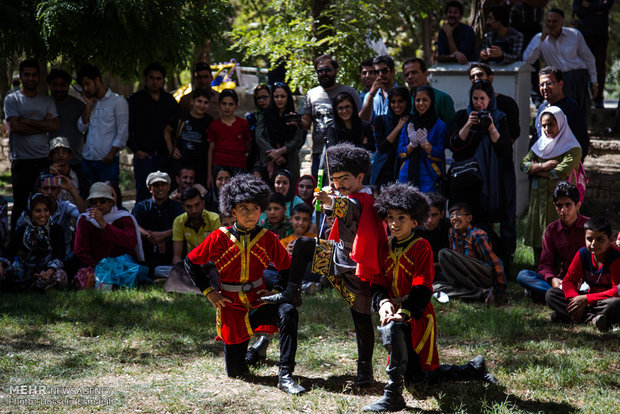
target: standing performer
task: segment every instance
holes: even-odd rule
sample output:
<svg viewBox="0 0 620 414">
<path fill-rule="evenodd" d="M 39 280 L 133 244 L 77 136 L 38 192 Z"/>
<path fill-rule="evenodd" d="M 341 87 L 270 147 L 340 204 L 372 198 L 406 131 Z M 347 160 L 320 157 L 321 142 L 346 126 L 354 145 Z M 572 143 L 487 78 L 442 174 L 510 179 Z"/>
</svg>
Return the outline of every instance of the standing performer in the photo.
<svg viewBox="0 0 620 414">
<path fill-rule="evenodd" d="M 384 259 L 385 278 L 382 283 L 372 284 L 373 308 L 379 313 L 381 325 L 378 329 L 382 337 L 383 343 L 389 353 L 389 362 L 386 369 L 388 379 L 382 399 L 363 407 L 363 411 L 397 411 L 407 407 L 402 393 L 405 382 L 427 381 L 433 382 L 445 379 L 460 380 L 481 380 L 496 384 L 494 376 L 487 371 L 483 357 L 479 355 L 466 365 L 440 365 L 436 342 L 436 316 L 431 301 L 434 270 L 432 249 L 429 242 L 415 234 L 414 229 L 421 223 L 425 223 L 430 211 L 430 200 L 410 184 L 396 183 L 384 187 L 376 202 L 376 210 L 389 227 L 392 237 L 389 243 L 389 250 Z"/>
<path fill-rule="evenodd" d="M 248 374 L 249 370 L 245 359 L 249 340 L 256 328 L 262 325 L 277 325 L 280 333 L 279 388 L 290 394 L 300 394 L 307 391 L 295 382 L 292 375 L 294 369 L 297 343 L 298 311 L 293 305 L 286 303 L 276 305 L 262 303 L 259 298 L 263 295 L 271 293 L 265 287 L 263 272 L 271 262 L 287 278 L 290 264 L 290 257 L 274 233 L 257 226 L 260 214 L 266 207 L 270 192 L 269 187 L 261 180 L 249 174 L 242 174 L 234 177 L 220 192 L 220 212 L 225 215 L 232 215 L 236 220 L 232 227 L 220 228 L 209 235 L 200 245 L 190 252 L 185 260 L 185 268 L 197 286 L 217 310 L 216 322 L 218 336 L 224 341 L 226 370 L 229 377 L 242 377 Z M 220 275 L 218 282 L 203 273 L 201 266 L 212 261 Z"/>
<path fill-rule="evenodd" d="M 374 201 L 369 188 L 363 186 L 362 182 L 370 170 L 370 154 L 366 150 L 344 142 L 327 149 L 327 167 L 332 183 L 339 195 L 333 195 L 321 190 L 315 194 L 315 199 L 320 202 L 327 216 L 332 216 L 336 218 L 328 240 L 315 239 L 306 237 L 298 239 L 293 250 L 290 277 L 287 288 L 284 292 L 262 298 L 265 302 L 272 303 L 288 302 L 297 306 L 301 304 L 300 285 L 308 263 L 312 263 L 312 272 L 323 275 L 340 294 L 350 308 L 356 332 L 358 351 L 358 360 L 356 386 L 361 387 L 373 385 L 372 360 L 374 341 L 374 330 L 370 313 L 371 302 L 370 287 L 374 278 L 380 276 L 380 249 L 386 247 L 387 239 L 384 226 L 374 208 Z"/>
</svg>

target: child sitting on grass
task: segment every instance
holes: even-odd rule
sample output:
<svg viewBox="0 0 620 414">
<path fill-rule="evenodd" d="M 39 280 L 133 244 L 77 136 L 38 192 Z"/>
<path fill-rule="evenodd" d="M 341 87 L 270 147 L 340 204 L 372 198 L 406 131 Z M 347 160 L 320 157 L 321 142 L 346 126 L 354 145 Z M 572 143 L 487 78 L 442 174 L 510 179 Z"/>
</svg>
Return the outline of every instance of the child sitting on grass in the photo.
<svg viewBox="0 0 620 414">
<path fill-rule="evenodd" d="M 547 305 L 553 310 L 551 317 L 551 321 L 580 323 L 591 322 L 600 332 L 606 332 L 612 325 L 620 322 L 620 299 L 618 290 L 620 283 L 620 252 L 612 246 L 611 225 L 606 219 L 599 217 L 594 217 L 584 223 L 585 235 L 585 246 L 580 249 L 574 257 L 562 282 L 561 288 L 550 288 L 547 292 L 545 297 Z M 584 283 L 588 286 L 585 290 L 581 290 Z"/>
<path fill-rule="evenodd" d="M 284 237 L 288 236 L 294 232 L 292 225 L 286 216 L 286 211 L 285 207 L 286 203 L 284 196 L 282 194 L 274 192 L 269 197 L 269 203 L 266 212 L 266 217 L 259 221 L 259 225 L 264 228 L 271 231 L 277 235 L 279 239 L 283 239 Z"/>
<path fill-rule="evenodd" d="M 289 303 L 267 304 L 260 300 L 261 296 L 270 293 L 265 287 L 263 272 L 269 263 L 273 263 L 283 276 L 287 279 L 291 259 L 274 233 L 256 225 L 261 212 L 267 205 L 270 191 L 268 185 L 261 180 L 248 174 L 242 174 L 233 178 L 230 183 L 223 187 L 220 194 L 220 212 L 225 215 L 231 214 L 236 220 L 231 228 L 220 228 L 212 233 L 196 248 L 190 252 L 185 260 L 185 267 L 193 281 L 217 310 L 216 325 L 218 336 L 224 343 L 226 371 L 229 377 L 243 377 L 249 373 L 246 357 L 249 340 L 260 325 L 277 325 L 280 333 L 279 388 L 290 394 L 301 394 L 306 390 L 294 381 L 292 376 L 297 346 L 298 313 L 295 307 Z M 210 262 L 214 264 L 219 274 L 219 280 L 210 279 L 203 271 L 202 265 Z M 282 291 L 286 287 L 277 285 L 276 289 Z"/>
<path fill-rule="evenodd" d="M 41 291 L 56 287 L 68 287 L 67 275 L 63 268 L 63 262 L 65 255 L 64 230 L 59 226 L 50 221 L 51 202 L 49 198 L 37 192 L 28 201 L 24 217 L 26 223 L 17 228 L 12 236 L 4 257 L 0 259 L 0 290 L 11 291 L 22 291 L 31 289 Z"/>
<path fill-rule="evenodd" d="M 395 183 L 383 188 L 375 203 L 378 215 L 383 218 L 390 230 L 392 237 L 388 242 L 389 250 L 384 259 L 384 279 L 376 279 L 372 286 L 374 311 L 378 311 L 381 325 L 378 329 L 382 337 L 383 343 L 389 353 L 389 360 L 386 370 L 388 378 L 382 399 L 363 407 L 363 411 L 381 412 L 403 410 L 406 406 L 402 393 L 405 382 L 423 381 L 436 382 L 446 379 L 457 380 L 480 380 L 496 383 L 494 376 L 487 372 L 484 359 L 479 355 L 466 365 L 439 365 L 439 360 L 436 341 L 436 318 L 431 299 L 434 274 L 433 253 L 429 242 L 415 234 L 414 229 L 427 220 L 430 210 L 429 199 L 411 184 Z"/>
</svg>

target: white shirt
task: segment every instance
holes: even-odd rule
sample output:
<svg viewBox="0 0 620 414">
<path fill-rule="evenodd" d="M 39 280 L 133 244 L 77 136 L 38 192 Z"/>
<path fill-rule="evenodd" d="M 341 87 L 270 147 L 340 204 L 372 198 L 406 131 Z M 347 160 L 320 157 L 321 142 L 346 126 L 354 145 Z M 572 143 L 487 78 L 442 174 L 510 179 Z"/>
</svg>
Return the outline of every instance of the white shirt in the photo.
<svg viewBox="0 0 620 414">
<path fill-rule="evenodd" d="M 99 100 L 95 99 L 88 124 L 84 124 L 81 116 L 78 120 L 77 127 L 83 133 L 88 130 L 88 132 L 82 155 L 83 159 L 94 161 L 98 161 L 103 159 L 108 154 L 112 147 L 123 148 L 126 144 L 128 137 L 128 121 L 129 117 L 128 104 L 125 98 L 113 92 L 108 88 L 103 98 Z"/>
<path fill-rule="evenodd" d="M 556 67 L 564 72 L 574 70 L 583 69 L 587 69 L 592 83 L 597 83 L 597 78 L 595 62 L 595 58 L 588 47 L 582 34 L 576 29 L 563 27 L 560 35 L 557 39 L 548 34 L 543 42 L 540 41 L 542 33 L 538 33 L 532 39 L 523 54 L 523 60 L 530 64 L 534 63 L 540 56 L 541 54 L 547 65 Z"/>
</svg>

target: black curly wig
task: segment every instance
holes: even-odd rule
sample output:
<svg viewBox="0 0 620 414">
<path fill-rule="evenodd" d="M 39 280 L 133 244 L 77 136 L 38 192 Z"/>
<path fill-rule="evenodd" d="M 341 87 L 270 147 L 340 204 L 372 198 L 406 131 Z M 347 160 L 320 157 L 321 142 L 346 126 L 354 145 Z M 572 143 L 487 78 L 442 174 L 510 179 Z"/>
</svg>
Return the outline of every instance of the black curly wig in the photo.
<svg viewBox="0 0 620 414">
<path fill-rule="evenodd" d="M 412 219 L 416 220 L 419 224 L 423 224 L 428 218 L 430 211 L 430 201 L 428 197 L 411 184 L 396 182 L 382 187 L 379 195 L 376 200 L 375 205 L 378 215 L 382 218 L 386 217 L 389 209 L 397 210 L 401 210 L 409 214 Z"/>
<path fill-rule="evenodd" d="M 348 172 L 355 176 L 362 173 L 367 177 L 370 172 L 371 165 L 370 154 L 367 150 L 355 146 L 349 143 L 341 143 L 328 148 L 326 152 L 330 175 L 339 172 Z"/>
<path fill-rule="evenodd" d="M 250 174 L 239 174 L 232 178 L 230 182 L 220 189 L 220 213 L 228 216 L 232 214 L 232 209 L 240 203 L 254 203 L 260 206 L 263 211 L 267 208 L 271 191 L 267 183 L 260 179 Z"/>
</svg>

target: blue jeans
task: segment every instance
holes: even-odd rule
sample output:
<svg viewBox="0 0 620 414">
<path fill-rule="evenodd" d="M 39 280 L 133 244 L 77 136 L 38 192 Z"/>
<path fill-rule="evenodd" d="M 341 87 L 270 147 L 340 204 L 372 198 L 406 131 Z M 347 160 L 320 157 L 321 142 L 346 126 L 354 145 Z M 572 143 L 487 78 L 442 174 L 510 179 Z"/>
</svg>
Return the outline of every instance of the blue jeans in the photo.
<svg viewBox="0 0 620 414">
<path fill-rule="evenodd" d="M 519 272 L 516 280 L 520 285 L 529 290 L 544 297 L 548 289 L 552 288 L 544 279 L 542 275 L 531 270 L 523 270 Z"/>
<path fill-rule="evenodd" d="M 118 184 L 120 171 L 119 164 L 119 158 L 117 155 L 111 164 L 106 165 L 101 161 L 90 160 L 82 159 L 82 172 L 86 174 L 91 183 L 109 181 Z"/>
</svg>

